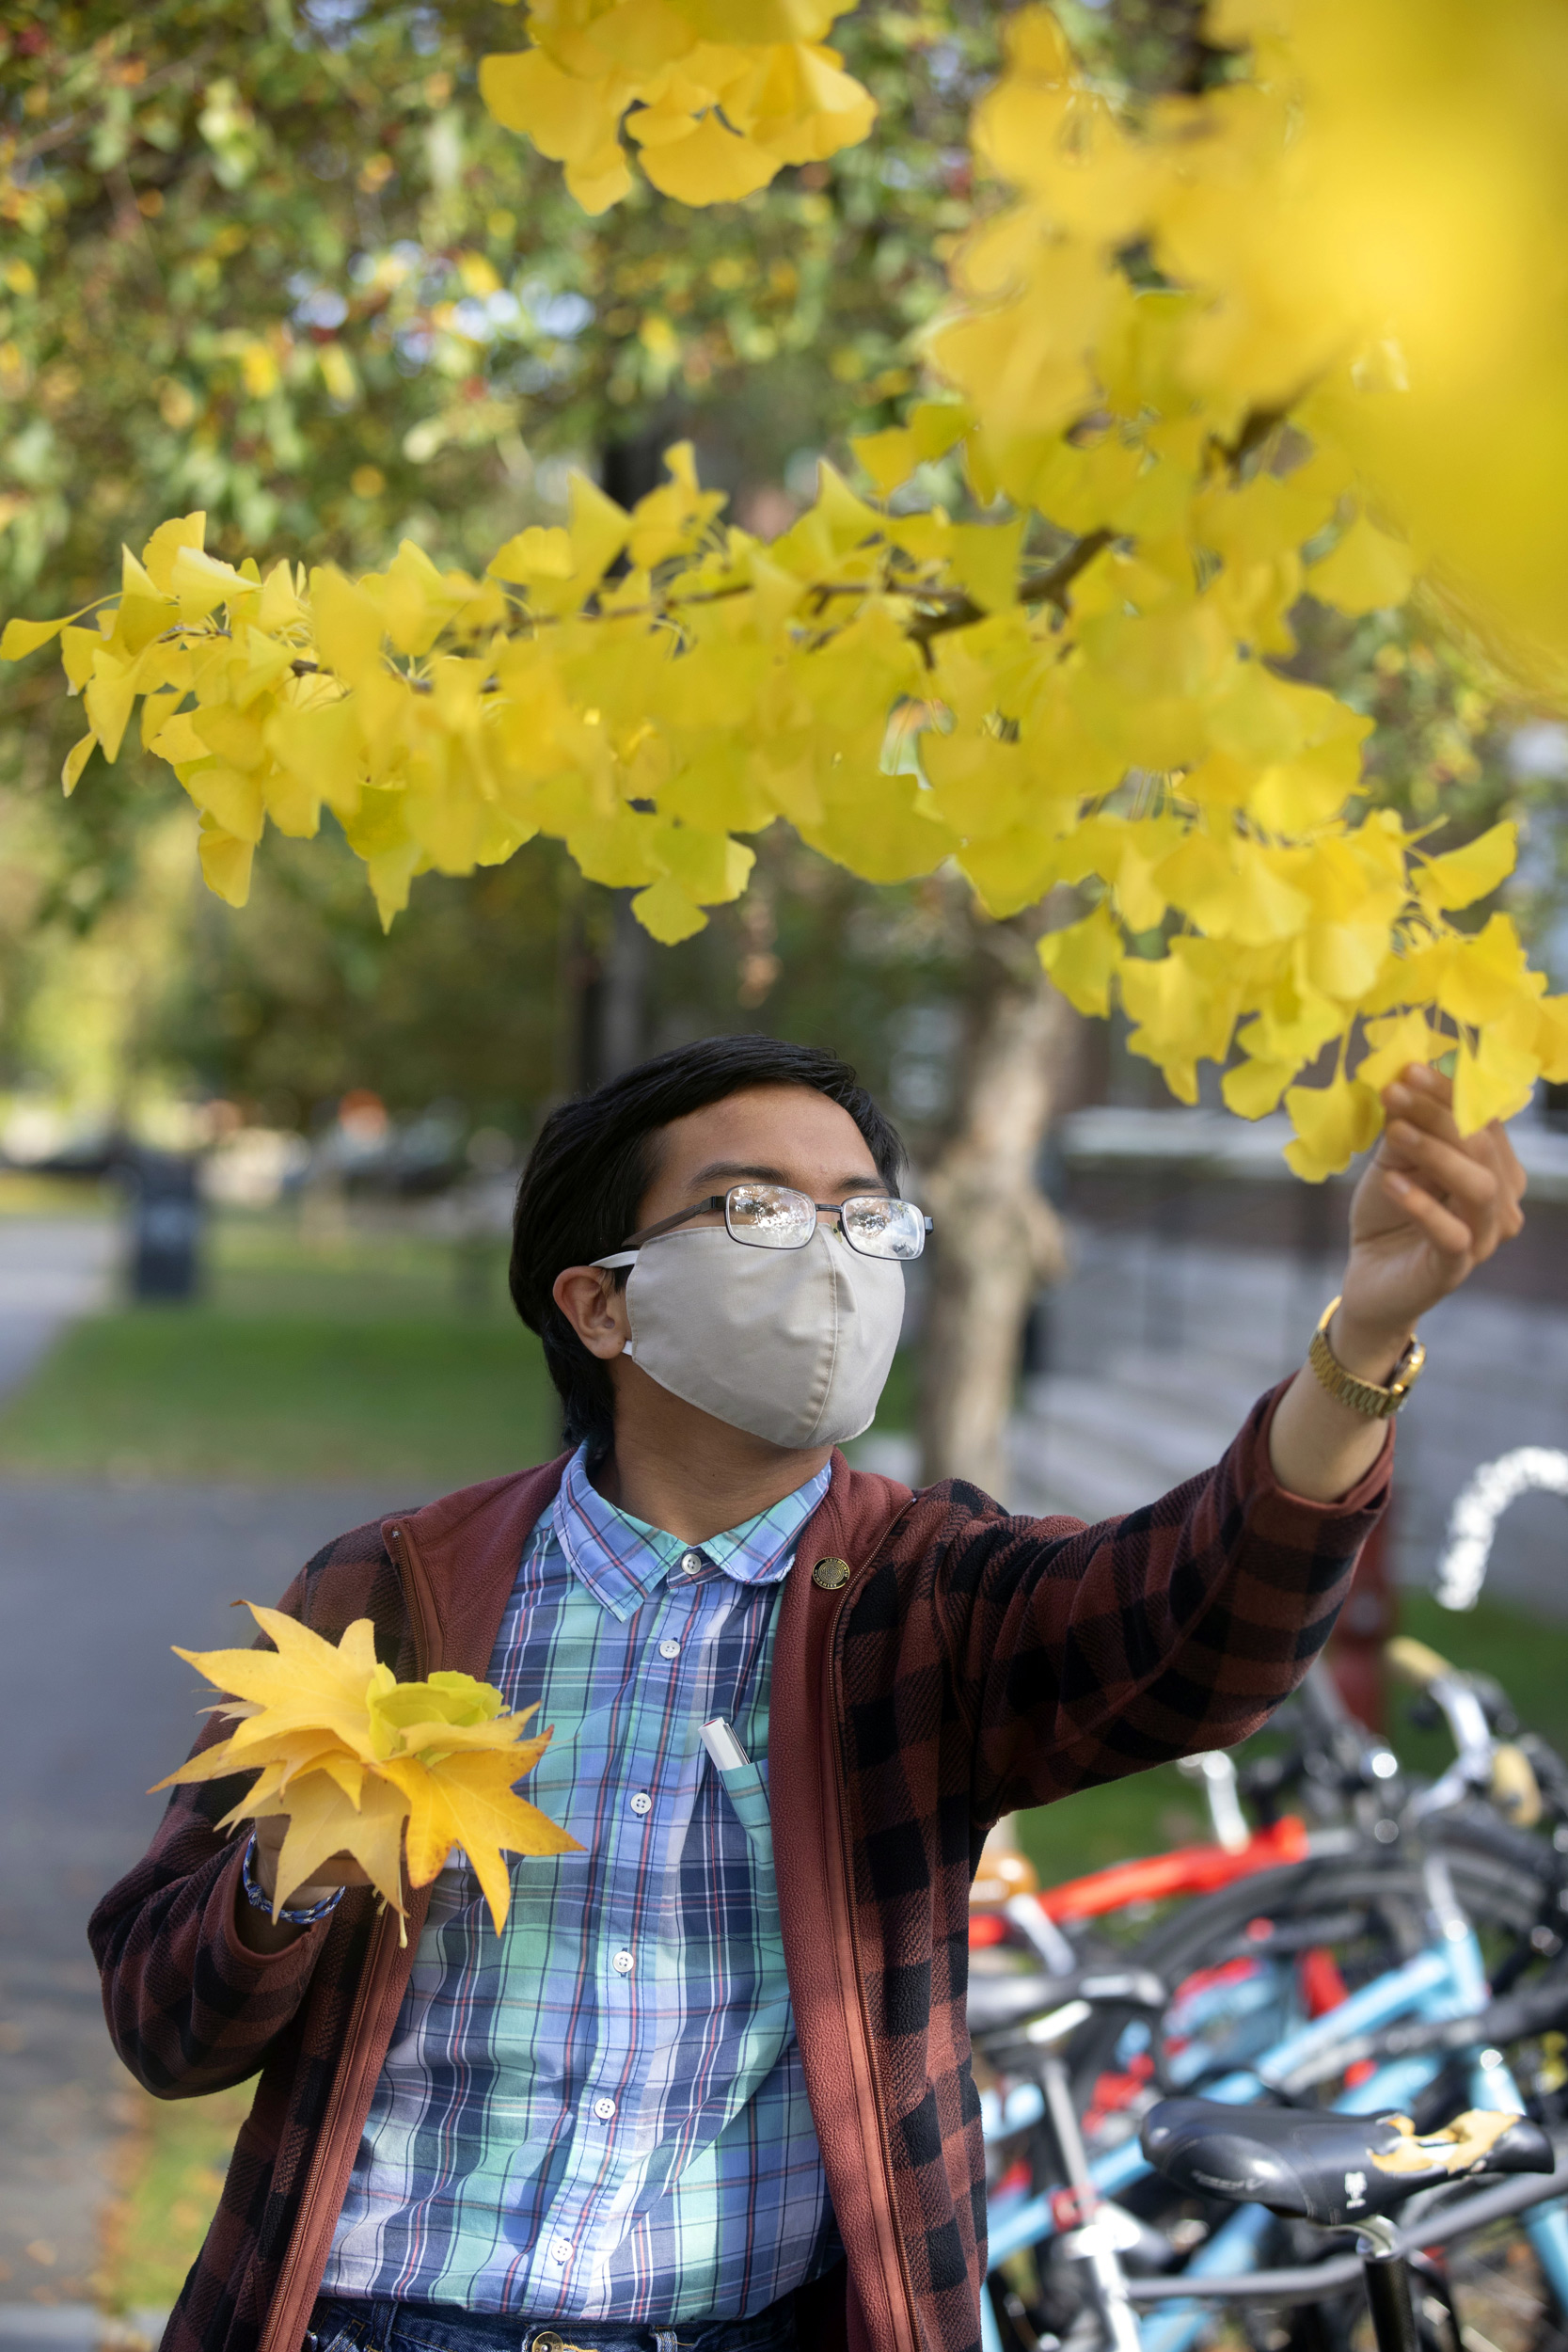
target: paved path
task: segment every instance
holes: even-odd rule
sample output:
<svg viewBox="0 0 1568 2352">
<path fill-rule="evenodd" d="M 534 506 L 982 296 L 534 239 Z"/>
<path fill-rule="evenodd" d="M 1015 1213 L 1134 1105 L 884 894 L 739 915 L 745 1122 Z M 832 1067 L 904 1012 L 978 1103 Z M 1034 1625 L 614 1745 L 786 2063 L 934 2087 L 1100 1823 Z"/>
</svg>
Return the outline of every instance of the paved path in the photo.
<svg viewBox="0 0 1568 2352">
<path fill-rule="evenodd" d="M 108 2044 L 84 1929 L 93 1903 L 143 1850 L 163 1801 L 141 1795 L 186 1752 L 206 1690 L 168 1647 L 224 1646 L 243 1636 L 230 1604 L 237 1597 L 276 1598 L 299 1565 L 337 1531 L 417 1498 L 376 1490 L 128 1487 L 52 1481 L 8 1481 L 0 1486 L 0 1580 L 8 1638 L 0 1654 L 0 2254 L 10 2275 L 0 2282 L 0 2344 L 20 2352 L 15 2304 L 46 2297 L 68 2306 L 87 2296 L 110 2153 L 126 2119 L 128 2081 Z"/>
<path fill-rule="evenodd" d="M 0 1217 L 0 1394 L 24 1378 L 66 1323 L 108 1303 L 123 1252 L 119 1230 L 111 1219 L 84 1216 L 71 1217 Z"/>
</svg>

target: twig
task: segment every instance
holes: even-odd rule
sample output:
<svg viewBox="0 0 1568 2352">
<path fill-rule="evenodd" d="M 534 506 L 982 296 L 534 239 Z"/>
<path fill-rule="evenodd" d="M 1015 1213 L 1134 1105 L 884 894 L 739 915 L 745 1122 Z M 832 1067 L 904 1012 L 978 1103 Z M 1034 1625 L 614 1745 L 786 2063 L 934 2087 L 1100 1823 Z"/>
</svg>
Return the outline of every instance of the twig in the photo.
<svg viewBox="0 0 1568 2352">
<path fill-rule="evenodd" d="M 1050 603 L 1065 611 L 1071 583 L 1116 534 L 1101 527 L 1084 535 L 1051 566 L 1023 580 L 1018 587 L 1018 602 L 1027 605 Z M 907 633 L 923 647 L 933 638 L 986 618 L 985 610 L 965 593 L 954 592 L 944 601 L 940 611 L 919 617 Z"/>
</svg>

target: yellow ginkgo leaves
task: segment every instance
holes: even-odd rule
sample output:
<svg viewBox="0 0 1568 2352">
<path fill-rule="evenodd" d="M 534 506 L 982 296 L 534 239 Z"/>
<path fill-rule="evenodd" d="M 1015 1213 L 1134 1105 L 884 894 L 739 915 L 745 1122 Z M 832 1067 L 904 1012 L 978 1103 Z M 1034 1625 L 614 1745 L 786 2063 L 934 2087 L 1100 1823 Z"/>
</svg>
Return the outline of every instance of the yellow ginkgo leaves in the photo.
<svg viewBox="0 0 1568 2352">
<path fill-rule="evenodd" d="M 1084 1012 L 1127 1011 L 1132 1045 L 1190 1102 L 1204 1059 L 1223 1068 L 1226 1101 L 1247 1118 L 1285 1105 L 1298 1127 L 1291 1165 L 1309 1177 L 1341 1167 L 1376 1110 L 1375 1078 L 1354 1074 L 1357 1055 L 1383 1053 L 1382 1021 L 1418 1017 L 1424 1055 L 1456 1051 L 1461 1123 L 1509 1114 L 1539 1073 L 1568 1077 L 1568 999 L 1547 1000 L 1506 914 L 1466 938 L 1449 921 L 1505 880 L 1517 846 L 1510 823 L 1437 857 L 1390 812 L 1359 808 L 1363 717 L 1323 690 L 1275 674 L 1247 641 L 1262 594 L 1245 585 L 1272 543 L 1272 579 L 1335 508 L 1337 473 L 1315 457 L 1240 484 L 1224 451 L 1168 441 L 1147 460 L 1167 536 L 1140 541 L 1114 473 L 1094 475 L 1095 447 L 1059 445 L 1056 491 L 1087 528 L 1068 560 L 1042 566 L 1027 554 L 1029 519 L 969 525 L 871 503 L 824 466 L 816 502 L 768 548 L 723 523 L 684 445 L 669 453 L 670 480 L 627 513 L 578 476 L 565 522 L 522 530 L 478 578 L 438 568 L 410 542 L 380 574 L 232 567 L 204 553 L 199 515 L 166 525 L 125 565 L 119 602 L 57 626 L 63 665 L 90 722 L 64 777 L 71 789 L 93 745 L 116 758 L 133 720 L 201 811 L 200 856 L 212 887 L 240 905 L 264 826 L 309 834 L 333 811 L 389 921 L 420 870 L 466 873 L 549 833 L 593 881 L 632 892 L 636 915 L 662 942 L 681 940 L 746 887 L 753 854 L 742 836 L 784 818 L 815 848 L 874 882 L 924 874 L 952 860 L 998 918 L 1069 883 L 1090 908 L 1040 946 L 1045 968 Z M 882 481 L 938 447 L 979 447 L 972 412 L 935 404 L 875 452 Z M 50 624 L 10 624 L 0 655 L 15 659 L 48 639 Z M 1311 1073 L 1331 1045 L 1340 1073 L 1325 1088 Z"/>
<path fill-rule="evenodd" d="M 375 1658 L 372 1622 L 356 1619 L 335 1646 L 285 1613 L 246 1604 L 274 1647 L 177 1653 L 227 1696 L 219 1711 L 237 1725 L 229 1739 L 194 1756 L 159 1788 L 256 1773 L 251 1787 L 218 1825 L 225 1829 L 244 1820 L 286 1817 L 289 1824 L 277 1863 L 275 1911 L 334 1854 L 351 1854 L 388 1902 L 402 1913 L 404 1875 L 414 1887 L 431 1883 L 456 1846 L 474 1868 L 499 1932 L 509 1909 L 510 1881 L 502 1851 L 539 1855 L 578 1851 L 577 1842 L 513 1791 L 514 1786 L 537 1761 L 551 1735 L 523 1736 L 529 1714 L 507 1715 L 500 1692 L 463 1674 L 438 1671 L 425 1682 L 401 1683 Z"/>
<path fill-rule="evenodd" d="M 599 214 L 626 195 L 633 183 L 622 119 L 648 180 L 661 192 L 691 206 L 738 199 L 765 187 L 783 166 L 822 159 L 867 135 L 876 103 L 823 41 L 844 0 L 755 0 L 747 9 L 724 8 L 705 0 L 531 0 L 526 19 L 532 48 L 483 59 L 479 86 L 487 109 L 504 127 L 525 133 L 544 153 L 564 164 L 567 185 L 587 212 Z"/>
</svg>

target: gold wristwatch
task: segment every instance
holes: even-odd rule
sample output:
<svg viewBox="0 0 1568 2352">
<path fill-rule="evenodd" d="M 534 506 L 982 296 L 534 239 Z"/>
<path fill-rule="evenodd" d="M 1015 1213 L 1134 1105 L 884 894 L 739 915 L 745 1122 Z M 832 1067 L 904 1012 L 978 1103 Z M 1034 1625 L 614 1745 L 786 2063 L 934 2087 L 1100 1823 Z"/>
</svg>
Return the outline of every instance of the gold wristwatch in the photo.
<svg viewBox="0 0 1568 2352">
<path fill-rule="evenodd" d="M 1372 1383 L 1352 1375 L 1335 1358 L 1325 1334 L 1341 1299 L 1336 1295 L 1323 1312 L 1309 1347 L 1308 1360 L 1323 1388 L 1339 1402 L 1366 1418 L 1386 1419 L 1398 1413 L 1423 1368 L 1426 1352 L 1421 1341 L 1412 1338 L 1386 1385 Z"/>
</svg>

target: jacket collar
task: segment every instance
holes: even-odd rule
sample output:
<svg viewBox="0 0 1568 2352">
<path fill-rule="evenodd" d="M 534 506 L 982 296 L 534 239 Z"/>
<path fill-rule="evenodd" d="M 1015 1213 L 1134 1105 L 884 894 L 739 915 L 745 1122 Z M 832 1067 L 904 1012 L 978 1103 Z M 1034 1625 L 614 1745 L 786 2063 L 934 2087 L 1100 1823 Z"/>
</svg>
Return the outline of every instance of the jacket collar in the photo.
<svg viewBox="0 0 1568 2352">
<path fill-rule="evenodd" d="M 395 1515 L 381 1523 L 384 1540 L 403 1574 L 422 1675 L 445 1668 L 484 1678 L 524 1547 L 540 1518 L 553 1506 L 571 1456 L 564 1453 L 546 1465 L 454 1492 L 412 1513 Z M 891 1479 L 852 1470 L 840 1450 L 833 1450 L 828 1491 L 799 1533 L 793 1582 L 807 1577 L 823 1555 L 842 1557 L 860 1569 L 887 1524 L 910 1501 L 910 1490 Z"/>
</svg>

